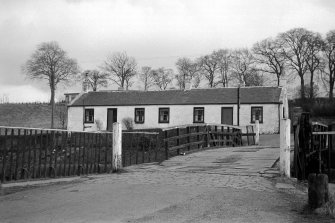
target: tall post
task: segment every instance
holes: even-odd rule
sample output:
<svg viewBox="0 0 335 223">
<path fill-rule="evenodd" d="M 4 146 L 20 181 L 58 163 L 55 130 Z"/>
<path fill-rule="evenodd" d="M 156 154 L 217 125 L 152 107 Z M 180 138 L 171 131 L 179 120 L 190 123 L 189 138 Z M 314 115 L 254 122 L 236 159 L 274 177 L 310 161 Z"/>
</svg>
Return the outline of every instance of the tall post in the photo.
<svg viewBox="0 0 335 223">
<path fill-rule="evenodd" d="M 240 86 L 239 84 L 237 91 L 237 125 L 240 126 Z"/>
<path fill-rule="evenodd" d="M 115 172 L 119 171 L 122 167 L 122 127 L 121 123 L 117 122 L 116 122 L 114 123 L 113 124 L 113 158 L 112 167 L 112 171 Z"/>
<path fill-rule="evenodd" d="M 290 119 L 281 119 L 280 132 L 280 173 L 285 176 L 290 177 Z"/>
<path fill-rule="evenodd" d="M 259 141 L 260 131 L 259 120 L 256 120 L 255 123 L 255 145 L 259 145 Z"/>
</svg>

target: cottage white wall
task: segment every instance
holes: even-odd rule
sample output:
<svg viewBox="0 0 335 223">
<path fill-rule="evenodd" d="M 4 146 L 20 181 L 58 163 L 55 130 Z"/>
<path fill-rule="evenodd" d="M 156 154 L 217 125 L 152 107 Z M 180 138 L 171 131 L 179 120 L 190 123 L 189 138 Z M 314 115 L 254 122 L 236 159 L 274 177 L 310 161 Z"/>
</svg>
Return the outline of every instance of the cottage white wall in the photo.
<svg viewBox="0 0 335 223">
<path fill-rule="evenodd" d="M 100 120 L 101 124 L 101 130 L 106 130 L 107 124 L 107 108 L 117 108 L 117 121 L 122 123 L 122 119 L 130 117 L 134 121 L 134 112 L 135 108 L 145 108 L 145 122 L 142 124 L 138 124 L 134 123 L 134 129 L 159 128 L 164 128 L 174 126 L 189 124 L 193 124 L 193 111 L 194 107 L 204 107 L 205 112 L 204 123 L 221 123 L 221 107 L 233 107 L 233 124 L 237 126 L 237 105 L 153 105 L 149 106 L 87 106 L 83 109 L 83 107 L 69 107 L 68 112 L 68 130 L 78 130 L 82 131 L 85 126 L 85 131 L 98 131 L 96 123 L 90 124 L 83 123 L 83 110 L 90 108 L 94 108 L 94 121 Z M 240 108 L 240 126 L 251 125 L 251 106 L 263 106 L 263 122 L 260 126 L 260 133 L 275 133 L 279 131 L 279 121 L 278 116 L 279 108 L 277 104 L 258 104 L 248 105 L 242 104 Z M 163 108 L 166 107 L 170 108 L 170 123 L 158 123 L 158 116 L 159 108 Z M 125 129 L 124 124 L 122 129 Z"/>
<path fill-rule="evenodd" d="M 67 129 L 69 130 L 76 131 L 83 131 L 83 115 L 84 117 L 83 111 L 83 107 L 68 107 L 68 116 L 67 121 L 68 121 L 67 125 Z"/>
<path fill-rule="evenodd" d="M 240 125 L 243 126 L 252 124 L 251 121 L 251 107 L 263 107 L 263 123 L 260 123 L 260 133 L 263 134 L 269 134 L 278 133 L 279 131 L 279 104 L 242 104 L 240 108 Z"/>
</svg>

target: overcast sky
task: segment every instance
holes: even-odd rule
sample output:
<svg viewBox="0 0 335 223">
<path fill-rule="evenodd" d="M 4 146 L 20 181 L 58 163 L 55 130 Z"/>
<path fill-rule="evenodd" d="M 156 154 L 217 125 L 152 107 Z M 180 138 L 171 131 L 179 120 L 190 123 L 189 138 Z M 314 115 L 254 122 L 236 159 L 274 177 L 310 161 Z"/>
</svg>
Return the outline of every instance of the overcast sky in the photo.
<svg viewBox="0 0 335 223">
<path fill-rule="evenodd" d="M 131 56 L 135 57 L 140 67 L 147 65 L 156 68 L 163 66 L 173 68 L 178 57 L 186 56 L 193 58 L 209 53 L 220 48 L 231 48 L 250 47 L 256 42 L 269 37 L 296 27 L 302 27 L 324 34 L 335 27 L 335 0 L 94 0 L 60 0 L 56 1 L 38 0 L 0 0 L 0 96 L 6 94 L 11 101 L 25 101 L 48 100 L 49 96 L 47 83 L 27 80 L 21 71 L 21 67 L 41 42 L 57 41 L 63 49 L 67 51 L 70 57 L 76 58 L 82 70 L 96 68 L 102 64 L 108 54 L 119 51 L 125 51 Z M 79 90 L 68 86 L 60 88 L 58 94 Z"/>
</svg>

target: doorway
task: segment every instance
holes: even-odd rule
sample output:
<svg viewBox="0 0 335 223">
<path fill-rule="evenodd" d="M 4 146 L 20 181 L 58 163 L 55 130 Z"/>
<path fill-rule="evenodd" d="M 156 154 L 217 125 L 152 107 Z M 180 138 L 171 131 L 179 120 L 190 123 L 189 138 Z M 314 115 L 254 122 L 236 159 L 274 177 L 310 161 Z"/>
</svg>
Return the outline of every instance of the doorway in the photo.
<svg viewBox="0 0 335 223">
<path fill-rule="evenodd" d="M 221 112 L 221 124 L 233 125 L 233 107 L 222 107 Z"/>
<path fill-rule="evenodd" d="M 117 109 L 115 108 L 111 108 L 107 109 L 107 131 L 112 131 L 113 129 L 113 123 L 116 122 L 117 122 Z"/>
</svg>

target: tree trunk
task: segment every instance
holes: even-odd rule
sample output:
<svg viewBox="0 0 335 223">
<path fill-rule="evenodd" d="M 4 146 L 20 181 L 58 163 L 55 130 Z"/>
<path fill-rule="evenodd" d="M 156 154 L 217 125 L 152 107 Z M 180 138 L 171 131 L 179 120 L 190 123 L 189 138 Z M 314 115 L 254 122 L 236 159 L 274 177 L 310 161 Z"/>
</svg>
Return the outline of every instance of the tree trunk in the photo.
<svg viewBox="0 0 335 223">
<path fill-rule="evenodd" d="M 329 87 L 329 99 L 332 100 L 333 100 L 333 94 L 334 86 L 334 82 L 330 82 Z"/>
<path fill-rule="evenodd" d="M 303 76 L 300 76 L 301 81 L 301 85 L 300 94 L 302 100 L 306 99 L 305 98 L 305 91 L 304 80 Z"/>
<path fill-rule="evenodd" d="M 55 102 L 55 87 L 53 83 L 52 82 L 52 86 L 50 86 L 51 92 L 51 97 L 50 101 L 51 107 L 51 129 L 55 128 L 54 127 L 54 118 Z"/>
<path fill-rule="evenodd" d="M 311 75 L 310 80 L 310 93 L 309 98 L 312 99 L 314 98 L 314 85 L 313 81 L 314 77 L 314 71 L 310 71 Z"/>
</svg>

